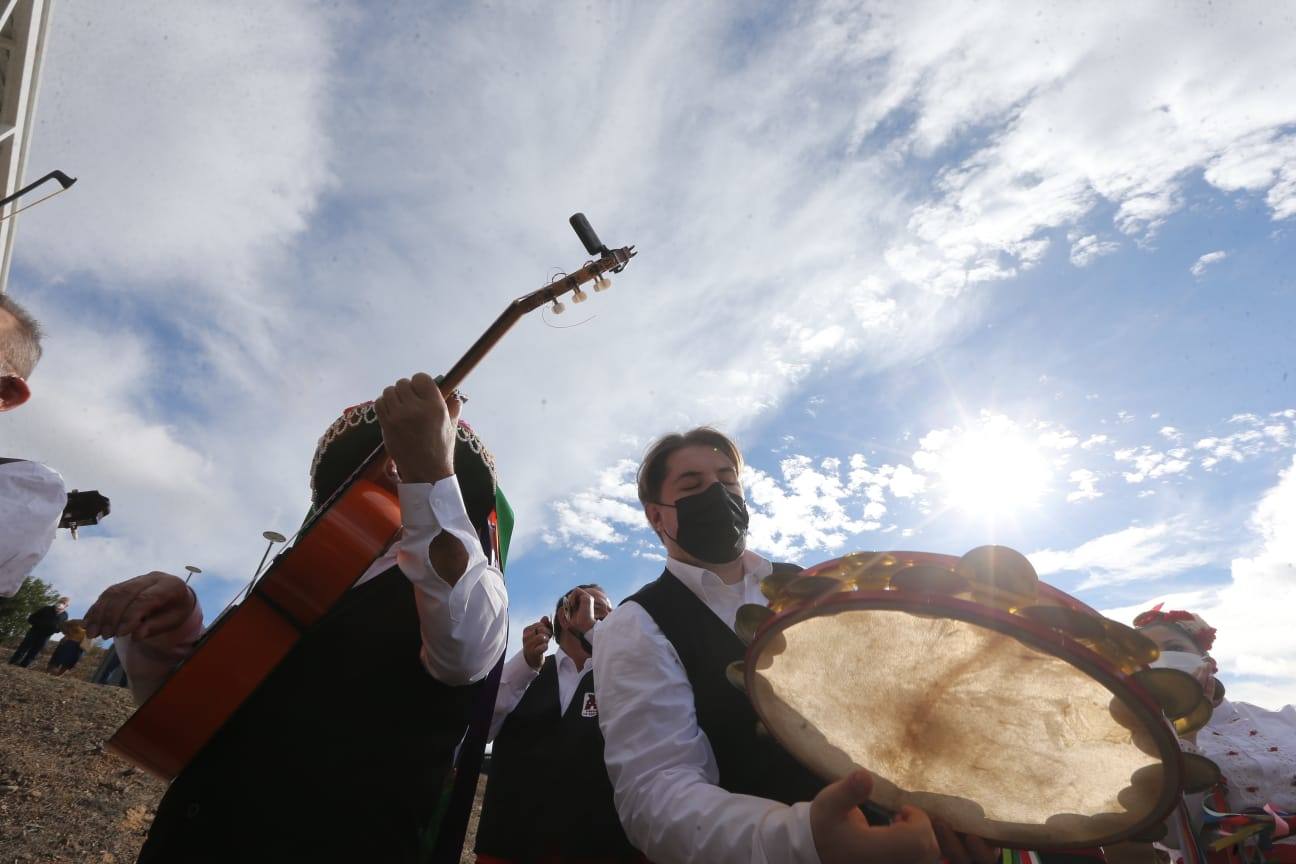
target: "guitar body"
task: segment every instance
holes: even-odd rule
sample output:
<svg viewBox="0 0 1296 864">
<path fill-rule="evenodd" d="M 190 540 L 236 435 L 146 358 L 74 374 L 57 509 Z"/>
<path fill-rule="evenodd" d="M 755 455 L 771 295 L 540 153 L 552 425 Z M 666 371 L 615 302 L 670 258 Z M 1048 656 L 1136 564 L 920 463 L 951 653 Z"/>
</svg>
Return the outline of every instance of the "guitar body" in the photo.
<svg viewBox="0 0 1296 864">
<path fill-rule="evenodd" d="M 108 741 L 107 749 L 165 780 L 173 780 L 292 650 L 306 630 L 328 612 L 393 541 L 402 524 L 394 486 L 381 469 L 385 459 L 369 466 L 265 573 L 245 601 L 231 609 L 204 636 L 194 652 Z"/>
</svg>

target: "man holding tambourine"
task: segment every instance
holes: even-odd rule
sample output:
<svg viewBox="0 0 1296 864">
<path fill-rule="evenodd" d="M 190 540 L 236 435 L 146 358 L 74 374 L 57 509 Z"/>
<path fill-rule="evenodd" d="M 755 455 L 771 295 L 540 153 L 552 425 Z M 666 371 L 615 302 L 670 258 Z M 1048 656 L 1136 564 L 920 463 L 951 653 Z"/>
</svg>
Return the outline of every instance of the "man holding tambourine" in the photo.
<svg viewBox="0 0 1296 864">
<path fill-rule="evenodd" d="M 978 838 L 960 837 L 913 807 L 902 807 L 889 825 L 871 825 L 858 807 L 869 799 L 872 781 L 862 770 L 828 785 L 795 761 L 777 742 L 757 732 L 757 718 L 746 698 L 725 680 L 724 666 L 743 652 L 734 630 L 736 610 L 744 604 L 764 602 L 759 583 L 777 566 L 745 548 L 747 516 L 740 477 L 743 461 L 737 446 L 722 433 L 706 427 L 659 439 L 647 452 L 638 474 L 639 497 L 649 521 L 669 554 L 664 574 L 618 607 L 594 632 L 595 687 L 600 697 L 600 720 L 606 742 L 605 756 L 618 810 L 630 841 L 656 864 L 689 861 L 728 862 L 935 862 L 944 854 L 951 861 L 989 864 L 997 854 Z"/>
</svg>

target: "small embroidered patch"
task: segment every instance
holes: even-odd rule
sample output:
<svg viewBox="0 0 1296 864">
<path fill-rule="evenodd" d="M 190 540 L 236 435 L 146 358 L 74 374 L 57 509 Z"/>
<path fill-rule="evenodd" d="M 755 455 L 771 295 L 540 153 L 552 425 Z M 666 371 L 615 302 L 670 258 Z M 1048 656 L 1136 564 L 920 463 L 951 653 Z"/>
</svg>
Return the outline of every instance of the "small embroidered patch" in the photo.
<svg viewBox="0 0 1296 864">
<path fill-rule="evenodd" d="M 585 694 L 581 711 L 581 717 L 598 717 L 598 711 L 595 693 L 591 692 Z"/>
</svg>

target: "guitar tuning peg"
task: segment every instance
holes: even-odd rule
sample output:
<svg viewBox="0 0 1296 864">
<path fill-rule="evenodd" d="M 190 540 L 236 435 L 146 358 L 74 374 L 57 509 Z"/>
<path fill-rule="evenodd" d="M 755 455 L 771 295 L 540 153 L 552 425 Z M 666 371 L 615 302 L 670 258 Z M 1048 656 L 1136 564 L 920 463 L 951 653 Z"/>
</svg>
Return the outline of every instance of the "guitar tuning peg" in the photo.
<svg viewBox="0 0 1296 864">
<path fill-rule="evenodd" d="M 596 292 L 601 292 L 606 290 L 611 287 L 611 280 L 601 274 L 594 278 L 594 285 L 593 290 Z"/>
<path fill-rule="evenodd" d="M 555 315 L 562 314 L 565 310 L 565 305 L 558 300 L 554 298 L 552 305 L 552 310 Z"/>
<path fill-rule="evenodd" d="M 572 299 L 572 303 L 583 303 L 589 296 L 578 287 L 573 290 Z"/>
</svg>

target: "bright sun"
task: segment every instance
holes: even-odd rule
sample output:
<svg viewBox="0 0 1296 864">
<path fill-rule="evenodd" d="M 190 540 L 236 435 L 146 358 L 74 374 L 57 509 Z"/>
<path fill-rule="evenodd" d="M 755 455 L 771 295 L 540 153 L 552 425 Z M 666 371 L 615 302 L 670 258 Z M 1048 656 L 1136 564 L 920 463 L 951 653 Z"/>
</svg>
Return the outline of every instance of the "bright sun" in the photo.
<svg viewBox="0 0 1296 864">
<path fill-rule="evenodd" d="M 987 517 L 1010 516 L 1034 505 L 1046 488 L 1050 475 L 1049 466 L 1037 448 L 1035 442 L 997 424 L 989 424 L 967 430 L 942 453 L 940 475 L 948 504 L 968 513 Z"/>
</svg>

